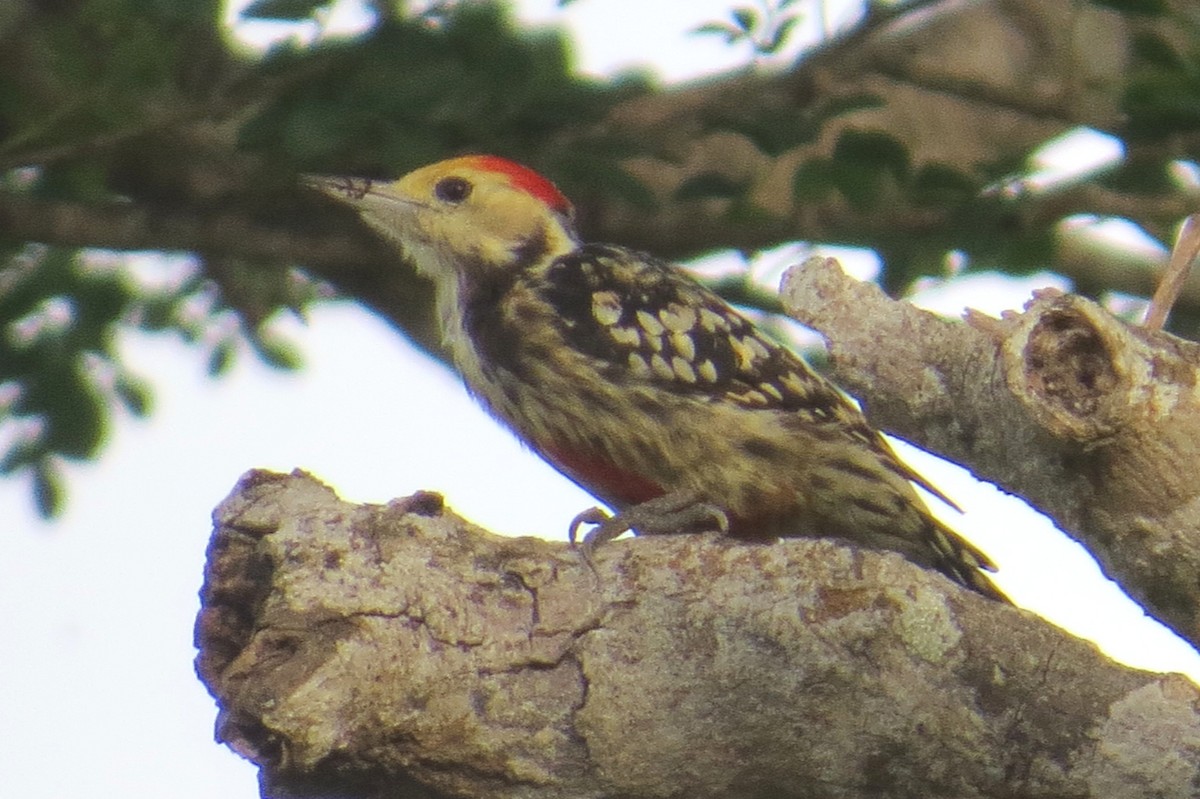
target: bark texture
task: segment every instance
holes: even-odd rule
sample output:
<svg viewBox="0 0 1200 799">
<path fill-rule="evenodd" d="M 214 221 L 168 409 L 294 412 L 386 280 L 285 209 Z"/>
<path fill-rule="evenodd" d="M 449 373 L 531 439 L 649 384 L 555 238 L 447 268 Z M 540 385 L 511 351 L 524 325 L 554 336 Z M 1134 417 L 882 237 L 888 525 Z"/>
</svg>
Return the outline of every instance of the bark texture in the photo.
<svg viewBox="0 0 1200 799">
<path fill-rule="evenodd" d="M 795 318 L 827 336 L 837 380 L 862 401 L 873 423 L 968 467 L 978 476 L 1029 500 L 1096 556 L 1106 572 L 1152 614 L 1194 644 L 1200 645 L 1200 484 L 1195 476 L 1200 457 L 1200 344 L 1123 322 L 1085 298 L 1049 291 L 1039 293 L 1022 312 L 998 320 L 968 311 L 965 321 L 949 320 L 886 297 L 877 287 L 849 278 L 832 259 L 815 258 L 790 271 L 783 282 L 783 304 Z"/>
<path fill-rule="evenodd" d="M 594 573 L 564 544 L 491 536 L 444 510 L 438 495 L 421 494 L 383 506 L 346 504 L 310 475 L 250 472 L 217 510 L 197 631 L 198 671 L 221 705 L 218 736 L 262 767 L 264 795 L 276 797 L 763 797 L 1191 797 L 1200 792 L 1200 695 L 1190 681 L 1114 666 L 1094 648 L 1018 609 L 983 599 L 892 554 L 855 551 L 832 541 L 791 539 L 774 545 L 751 545 L 705 536 L 618 541 L 599 551 Z"/>
</svg>

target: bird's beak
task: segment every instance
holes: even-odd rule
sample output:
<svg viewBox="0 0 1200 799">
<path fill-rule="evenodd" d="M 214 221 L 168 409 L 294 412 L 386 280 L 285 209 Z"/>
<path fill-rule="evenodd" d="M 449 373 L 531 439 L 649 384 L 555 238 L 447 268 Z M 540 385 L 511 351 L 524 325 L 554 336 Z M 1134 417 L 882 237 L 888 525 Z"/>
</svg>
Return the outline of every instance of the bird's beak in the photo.
<svg viewBox="0 0 1200 799">
<path fill-rule="evenodd" d="M 418 229 L 416 210 L 423 207 L 395 190 L 396 182 L 356 177 L 307 175 L 301 178 L 301 185 L 315 190 L 351 209 L 371 228 L 386 239 L 406 251 L 412 244 L 412 238 Z"/>
<path fill-rule="evenodd" d="M 351 205 L 355 205 L 370 193 L 375 185 L 384 185 L 382 181 L 377 181 L 367 178 L 336 176 L 305 175 L 300 178 L 301 185 L 311 188 L 340 201 Z"/>
</svg>

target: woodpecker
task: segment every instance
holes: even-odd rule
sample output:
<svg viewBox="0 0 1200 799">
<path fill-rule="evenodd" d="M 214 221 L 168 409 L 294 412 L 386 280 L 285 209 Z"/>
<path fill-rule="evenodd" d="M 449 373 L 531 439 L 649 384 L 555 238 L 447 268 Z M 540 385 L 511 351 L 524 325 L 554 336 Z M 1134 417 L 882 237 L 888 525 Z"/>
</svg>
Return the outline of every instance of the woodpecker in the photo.
<svg viewBox="0 0 1200 799">
<path fill-rule="evenodd" d="M 356 178 L 311 178 L 310 185 L 357 210 L 363 220 L 434 282 L 442 333 L 468 389 L 485 408 L 553 466 L 617 512 L 613 517 L 596 507 L 577 516 L 571 527 L 571 541 L 582 524 L 595 524 L 584 540 L 585 553 L 628 530 L 643 534 L 717 529 L 738 537 L 834 536 L 871 548 L 893 550 L 993 599 L 1004 597 L 980 569 L 995 570 L 989 558 L 931 515 L 912 483 L 937 491 L 901 461 L 850 400 L 824 378 L 677 266 L 623 246 L 581 242 L 573 225 L 573 206 L 551 181 L 528 168 L 496 156 L 474 155 L 434 163 L 390 183 Z"/>
</svg>

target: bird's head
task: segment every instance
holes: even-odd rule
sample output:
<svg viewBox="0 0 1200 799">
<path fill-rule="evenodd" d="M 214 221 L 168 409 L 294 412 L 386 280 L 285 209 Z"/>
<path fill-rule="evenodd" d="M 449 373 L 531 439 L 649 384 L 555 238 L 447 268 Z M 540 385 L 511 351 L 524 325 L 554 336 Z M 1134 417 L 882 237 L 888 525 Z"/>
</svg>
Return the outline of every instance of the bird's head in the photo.
<svg viewBox="0 0 1200 799">
<path fill-rule="evenodd" d="M 393 182 L 332 178 L 311 181 L 318 189 L 355 208 L 370 226 L 396 244 L 425 273 L 436 279 L 467 277 L 466 272 L 477 271 L 481 274 L 517 268 L 575 248 L 575 235 L 571 224 L 572 208 L 565 196 L 547 179 L 528 168 L 497 156 L 477 155 L 444 160 L 418 169 Z"/>
</svg>

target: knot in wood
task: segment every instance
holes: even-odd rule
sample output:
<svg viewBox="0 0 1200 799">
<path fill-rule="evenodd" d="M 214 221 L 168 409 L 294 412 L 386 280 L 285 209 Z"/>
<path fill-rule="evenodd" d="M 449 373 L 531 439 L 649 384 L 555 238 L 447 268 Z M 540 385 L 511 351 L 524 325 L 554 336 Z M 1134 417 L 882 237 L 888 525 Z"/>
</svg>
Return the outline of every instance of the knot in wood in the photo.
<svg viewBox="0 0 1200 799">
<path fill-rule="evenodd" d="M 1025 349 L 1026 375 L 1029 389 L 1039 395 L 1044 402 L 1058 407 L 1061 412 L 1075 417 L 1084 418 L 1094 415 L 1103 401 L 1121 382 L 1110 350 L 1100 332 L 1084 317 L 1065 309 L 1045 312 L 1031 331 Z"/>
</svg>

